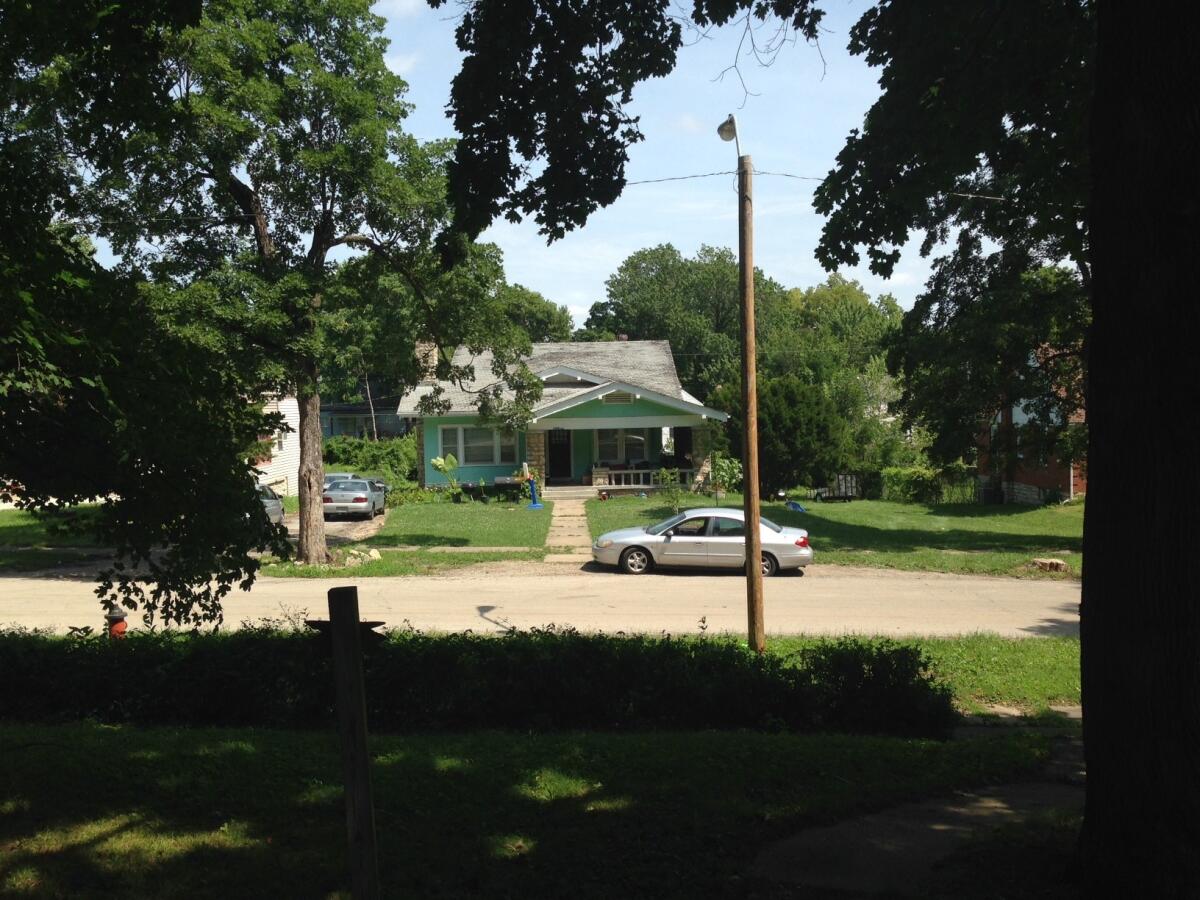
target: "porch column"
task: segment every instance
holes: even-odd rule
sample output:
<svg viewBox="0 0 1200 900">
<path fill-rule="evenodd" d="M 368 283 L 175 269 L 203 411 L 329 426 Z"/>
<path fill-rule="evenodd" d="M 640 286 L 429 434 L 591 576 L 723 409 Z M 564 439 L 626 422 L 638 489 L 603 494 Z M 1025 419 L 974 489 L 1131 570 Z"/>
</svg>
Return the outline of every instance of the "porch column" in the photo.
<svg viewBox="0 0 1200 900">
<path fill-rule="evenodd" d="M 544 485 L 546 474 L 546 433 L 542 431 L 528 431 L 526 435 L 526 459 L 531 469 L 535 471 L 539 479 L 539 483 Z"/>
</svg>

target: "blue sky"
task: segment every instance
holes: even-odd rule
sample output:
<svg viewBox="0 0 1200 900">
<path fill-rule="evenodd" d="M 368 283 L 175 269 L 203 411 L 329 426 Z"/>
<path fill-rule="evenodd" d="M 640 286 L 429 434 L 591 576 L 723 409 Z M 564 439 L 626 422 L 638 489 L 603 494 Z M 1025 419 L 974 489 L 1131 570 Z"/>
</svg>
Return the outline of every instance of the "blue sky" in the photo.
<svg viewBox="0 0 1200 900">
<path fill-rule="evenodd" d="M 743 75 L 754 96 L 745 97 L 735 73 L 719 74 L 736 59 L 741 26 L 728 26 L 681 50 L 675 72 L 637 88 L 631 111 L 640 117 L 645 140 L 631 149 L 627 175 L 630 181 L 735 169 L 735 147 L 718 139 L 715 128 L 731 111 L 738 116 L 743 152 L 751 154 L 756 169 L 822 177 L 831 167 L 850 129 L 861 126 L 864 114 L 879 93 L 876 72 L 845 51 L 849 29 L 865 8 L 863 4 L 829 3 L 820 52 L 803 42 L 783 48 L 770 68 L 762 68 L 751 58 L 742 60 Z M 568 307 L 580 325 L 592 303 L 604 297 L 604 282 L 627 256 L 641 248 L 670 242 L 688 256 L 704 244 L 737 248 L 735 179 L 732 175 L 663 184 L 630 185 L 613 205 L 597 212 L 585 227 L 548 247 L 532 223 L 495 225 L 482 236 L 503 248 L 509 280 L 525 285 Z M 379 0 L 374 10 L 388 20 L 389 65 L 407 79 L 414 108 L 407 128 L 421 140 L 455 136 L 445 109 L 461 56 L 454 44 L 455 2 L 433 11 L 421 0 Z M 788 287 L 809 287 L 827 277 L 813 256 L 823 219 L 810 207 L 814 182 L 758 175 L 755 180 L 755 265 Z M 882 280 L 863 267 L 842 272 L 861 281 L 872 295 L 890 291 L 907 309 L 927 278 L 929 267 L 910 244 L 890 281 Z"/>
</svg>

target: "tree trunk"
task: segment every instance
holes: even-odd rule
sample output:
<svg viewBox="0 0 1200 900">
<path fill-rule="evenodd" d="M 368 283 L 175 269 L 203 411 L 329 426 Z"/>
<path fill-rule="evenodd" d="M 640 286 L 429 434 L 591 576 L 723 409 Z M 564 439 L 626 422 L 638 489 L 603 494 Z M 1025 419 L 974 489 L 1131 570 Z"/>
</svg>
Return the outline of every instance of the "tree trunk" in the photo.
<svg viewBox="0 0 1200 900">
<path fill-rule="evenodd" d="M 320 398 L 317 386 L 317 364 L 309 362 L 298 389 L 300 453 L 299 480 L 299 514 L 298 559 L 309 564 L 323 564 L 327 562 L 327 554 L 322 503 L 324 472 L 322 454 L 322 435 L 320 425 Z"/>
<path fill-rule="evenodd" d="M 1085 897 L 1200 897 L 1200 554 L 1196 548 L 1200 495 L 1193 417 L 1196 413 L 1195 356 L 1200 340 L 1194 267 L 1200 256 L 1200 120 L 1194 51 L 1200 42 L 1195 16 L 1190 12 L 1149 15 L 1144 5 L 1099 2 L 1097 86 L 1093 111 L 1091 224 L 1094 304 L 1088 398 L 1090 429 L 1082 617 L 1082 674 L 1088 798 L 1080 850 Z"/>
</svg>

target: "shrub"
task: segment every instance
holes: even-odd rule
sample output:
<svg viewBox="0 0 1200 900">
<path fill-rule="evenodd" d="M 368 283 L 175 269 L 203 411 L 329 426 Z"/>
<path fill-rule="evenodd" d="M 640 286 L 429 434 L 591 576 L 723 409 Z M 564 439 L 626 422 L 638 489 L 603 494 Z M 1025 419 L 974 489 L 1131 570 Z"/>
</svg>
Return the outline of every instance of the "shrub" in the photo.
<svg viewBox="0 0 1200 900">
<path fill-rule="evenodd" d="M 495 636 L 394 631 L 366 654 L 364 664 L 369 726 L 379 732 L 455 729 L 786 728 L 943 736 L 954 717 L 948 692 L 929 679 L 924 658 L 914 649 L 883 642 L 841 641 L 807 650 L 794 659 L 757 655 L 730 641 L 664 637 L 599 635 L 550 628 Z M 116 643 L 101 637 L 60 637 L 20 631 L 0 632 L 0 668 L 6 687 L 0 698 L 0 719 L 51 720 L 91 717 L 101 721 L 158 724 L 299 727 L 330 727 L 333 720 L 332 676 L 327 639 L 313 633 L 250 628 L 228 633 L 138 632 Z"/>
<path fill-rule="evenodd" d="M 948 733 L 956 718 L 951 702 L 951 692 L 947 686 L 931 681 L 930 661 L 919 649 L 885 640 L 842 639 L 820 644 L 800 652 L 800 668 L 806 673 L 825 727 L 834 731 L 867 732 L 877 729 L 878 722 L 888 722 L 888 732 L 915 736 Z"/>
<path fill-rule="evenodd" d="M 725 491 L 737 491 L 741 489 L 743 482 L 743 471 L 741 461 L 724 453 L 715 453 L 713 456 L 711 472 L 711 482 L 714 489 Z"/>
<path fill-rule="evenodd" d="M 890 467 L 882 470 L 882 499 L 901 502 L 924 503 L 969 503 L 975 501 L 975 485 L 973 470 L 961 462 L 956 462 L 939 471 L 928 466 Z"/>
<path fill-rule="evenodd" d="M 656 497 L 672 509 L 674 513 L 678 513 L 683 506 L 687 492 L 681 483 L 679 470 L 674 468 L 661 468 L 651 477 L 656 488 Z"/>
<path fill-rule="evenodd" d="M 343 436 L 325 438 L 323 449 L 323 457 L 327 467 L 334 466 L 370 472 L 380 472 L 397 481 L 410 481 L 415 478 L 417 465 L 416 434 L 409 434 L 399 438 L 380 440 L 374 440 Z"/>
</svg>

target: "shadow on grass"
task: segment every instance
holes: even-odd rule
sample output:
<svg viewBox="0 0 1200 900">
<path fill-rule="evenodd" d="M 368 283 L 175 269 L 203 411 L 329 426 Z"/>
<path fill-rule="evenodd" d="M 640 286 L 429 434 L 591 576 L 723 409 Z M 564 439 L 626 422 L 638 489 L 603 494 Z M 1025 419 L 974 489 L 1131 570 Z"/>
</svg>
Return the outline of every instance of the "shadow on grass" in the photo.
<svg viewBox="0 0 1200 900">
<path fill-rule="evenodd" d="M 749 733 L 481 734 L 372 738 L 373 777 L 381 874 L 385 896 L 622 897 L 762 897 L 740 878 L 759 846 L 800 829 L 923 796 L 1031 771 L 1043 750 L 1035 739 L 1018 736 L 942 744 L 898 739 Z M 0 889 L 50 895 L 192 897 L 325 896 L 348 889 L 338 746 L 332 733 L 111 728 L 84 724 L 56 727 L 0 726 L 9 751 L 0 800 Z"/>
<path fill-rule="evenodd" d="M 965 528 L 942 531 L 905 528 L 891 529 L 856 523 L 841 522 L 821 517 L 819 510 L 809 509 L 808 513 L 798 513 L 779 506 L 764 507 L 764 513 L 780 524 L 801 527 L 809 530 L 815 550 L 872 550 L 882 552 L 907 552 L 925 548 L 941 550 L 1034 553 L 1055 549 L 1082 553 L 1082 537 L 1047 534 L 1027 534 Z M 994 519 L 988 511 L 1007 507 L 946 506 L 935 508 L 939 515 L 946 515 L 948 510 L 970 510 L 960 514 L 963 519 Z"/>
<path fill-rule="evenodd" d="M 472 543 L 467 537 L 420 533 L 405 533 L 400 535 L 392 534 L 378 534 L 359 541 L 353 541 L 358 545 L 380 547 L 413 546 L 418 547 L 455 546 L 468 546 Z"/>
</svg>

